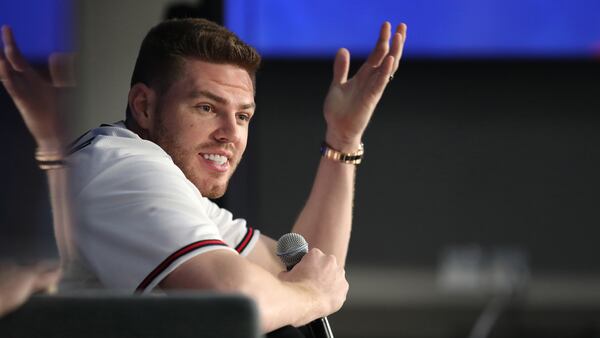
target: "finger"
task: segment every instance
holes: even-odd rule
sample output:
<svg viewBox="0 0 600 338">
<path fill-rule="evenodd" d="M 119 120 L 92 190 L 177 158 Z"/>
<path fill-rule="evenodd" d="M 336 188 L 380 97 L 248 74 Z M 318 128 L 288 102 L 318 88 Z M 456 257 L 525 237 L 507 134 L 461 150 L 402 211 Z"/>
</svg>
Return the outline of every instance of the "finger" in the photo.
<svg viewBox="0 0 600 338">
<path fill-rule="evenodd" d="M 72 53 L 52 53 L 49 57 L 49 68 L 52 82 L 55 87 L 72 87 L 76 85 L 75 77 L 74 62 L 75 58 Z"/>
<path fill-rule="evenodd" d="M 324 256 L 324 254 L 319 248 L 313 247 L 314 248 L 310 248 L 309 253 L 314 255 L 323 256 Z"/>
<path fill-rule="evenodd" d="M 395 59 L 392 55 L 388 55 L 383 61 L 381 67 L 377 71 L 373 84 L 375 92 L 382 91 L 390 80 L 390 76 L 392 75 L 392 71 Z"/>
<path fill-rule="evenodd" d="M 399 67 L 399 63 L 401 58 L 405 40 L 406 38 L 406 34 L 407 26 L 402 22 L 397 28 L 396 32 L 392 38 L 392 45 L 390 51 L 390 55 L 394 56 L 394 64 L 392 70 L 392 77 Z"/>
<path fill-rule="evenodd" d="M 21 53 L 17 45 L 11 28 L 6 25 L 2 27 L 2 37 L 4 44 L 4 51 L 7 59 L 11 65 L 14 70 L 21 72 L 29 68 L 29 65 Z"/>
<path fill-rule="evenodd" d="M 0 55 L 0 80 L 3 84 L 9 93 L 11 92 L 12 88 L 12 69 L 7 60 L 1 56 L 2 54 L 1 52 Z"/>
<path fill-rule="evenodd" d="M 402 35 L 403 41 L 402 40 L 403 44 L 405 40 L 406 40 L 407 34 L 407 26 L 405 23 L 401 23 L 397 28 L 397 32 L 398 32 Z"/>
<path fill-rule="evenodd" d="M 342 47 L 337 53 L 334 62 L 333 77 L 332 84 L 342 84 L 346 82 L 348 77 L 349 70 L 350 64 L 350 54 L 348 50 Z"/>
<path fill-rule="evenodd" d="M 337 259 L 335 255 L 328 255 L 328 260 L 335 266 L 337 266 Z"/>
<path fill-rule="evenodd" d="M 389 47 L 389 41 L 391 34 L 391 24 L 386 21 L 381 27 L 379 37 L 374 49 L 369 56 L 366 63 L 373 67 L 378 67 L 388 53 Z"/>
<path fill-rule="evenodd" d="M 7 70 L 8 65 L 7 64 L 2 52 L 0 52 L 0 81 L 4 81 L 8 79 L 8 68 Z"/>
<path fill-rule="evenodd" d="M 55 293 L 57 288 L 58 283 L 61 275 L 57 269 L 53 271 L 46 271 L 39 274 L 35 277 L 34 283 L 33 287 L 35 291 L 41 291 L 50 294 Z"/>
<path fill-rule="evenodd" d="M 4 56 L 4 54 L 3 50 L 0 50 L 0 81 L 5 81 L 8 79 L 9 75 L 8 70 L 9 72 L 8 65 L 5 63 L 7 62 Z"/>
</svg>

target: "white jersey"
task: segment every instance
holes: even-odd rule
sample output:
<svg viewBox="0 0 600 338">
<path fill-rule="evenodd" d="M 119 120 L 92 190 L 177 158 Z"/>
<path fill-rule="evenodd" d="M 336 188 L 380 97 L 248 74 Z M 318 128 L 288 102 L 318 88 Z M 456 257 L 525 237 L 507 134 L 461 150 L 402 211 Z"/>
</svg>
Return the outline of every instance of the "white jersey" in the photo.
<svg viewBox="0 0 600 338">
<path fill-rule="evenodd" d="M 164 150 L 154 143 L 143 139 L 120 123 L 105 125 L 90 131 L 74 142 L 69 159 L 71 173 L 69 182 L 73 207 L 73 239 L 77 252 L 66 270 L 64 288 L 79 288 L 100 287 L 145 292 L 150 291 L 174 269 L 194 256 L 213 250 L 228 250 L 246 255 L 258 239 L 259 231 L 247 226 L 245 219 L 232 219 L 232 214 L 201 195 L 197 188 L 189 181 Z"/>
</svg>

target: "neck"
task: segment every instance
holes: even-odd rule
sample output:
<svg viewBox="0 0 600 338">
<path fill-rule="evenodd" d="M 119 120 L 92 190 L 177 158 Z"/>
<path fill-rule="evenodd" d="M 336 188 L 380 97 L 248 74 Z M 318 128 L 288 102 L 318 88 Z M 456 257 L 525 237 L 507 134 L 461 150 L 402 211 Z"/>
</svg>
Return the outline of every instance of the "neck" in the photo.
<svg viewBox="0 0 600 338">
<path fill-rule="evenodd" d="M 128 118 L 125 122 L 125 125 L 127 128 L 140 136 L 140 138 L 147 140 L 149 140 L 149 136 L 147 130 L 146 130 L 142 128 L 132 119 Z"/>
</svg>

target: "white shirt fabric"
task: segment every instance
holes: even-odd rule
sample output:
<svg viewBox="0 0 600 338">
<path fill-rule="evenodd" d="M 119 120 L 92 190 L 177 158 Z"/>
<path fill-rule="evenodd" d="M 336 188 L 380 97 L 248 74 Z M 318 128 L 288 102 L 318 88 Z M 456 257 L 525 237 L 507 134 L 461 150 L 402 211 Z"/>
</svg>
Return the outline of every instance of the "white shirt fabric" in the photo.
<svg viewBox="0 0 600 338">
<path fill-rule="evenodd" d="M 197 188 L 188 180 L 166 152 L 155 143 L 142 139 L 119 122 L 112 125 L 103 125 L 85 134 L 74 143 L 69 158 L 70 172 L 70 188 L 74 215 L 73 238 L 77 253 L 67 268 L 62 289 L 97 288 L 107 288 L 143 292 L 149 292 L 174 269 L 194 256 L 213 250 L 229 250 L 246 256 L 259 238 L 259 231 L 247 226 L 244 219 L 233 219 L 232 214 L 201 195 Z"/>
</svg>

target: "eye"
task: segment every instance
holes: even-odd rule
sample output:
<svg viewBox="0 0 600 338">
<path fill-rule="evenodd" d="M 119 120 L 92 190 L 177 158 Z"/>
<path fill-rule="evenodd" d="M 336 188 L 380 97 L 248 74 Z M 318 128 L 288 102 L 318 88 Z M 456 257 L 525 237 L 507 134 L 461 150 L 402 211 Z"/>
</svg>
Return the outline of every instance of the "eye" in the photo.
<svg viewBox="0 0 600 338">
<path fill-rule="evenodd" d="M 214 112 L 214 108 L 211 105 L 207 104 L 199 104 L 194 107 L 202 112 L 209 113 Z"/>
<path fill-rule="evenodd" d="M 251 119 L 251 115 L 246 113 L 241 113 L 239 114 L 238 115 L 238 119 L 239 119 L 245 122 L 249 122 Z"/>
</svg>

